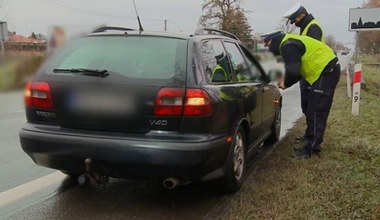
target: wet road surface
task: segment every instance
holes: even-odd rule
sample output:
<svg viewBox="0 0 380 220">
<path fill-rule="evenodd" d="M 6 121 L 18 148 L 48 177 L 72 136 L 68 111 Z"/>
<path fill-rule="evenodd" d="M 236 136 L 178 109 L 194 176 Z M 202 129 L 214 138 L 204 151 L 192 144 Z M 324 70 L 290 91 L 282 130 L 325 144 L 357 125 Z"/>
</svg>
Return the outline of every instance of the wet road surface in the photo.
<svg viewBox="0 0 380 220">
<path fill-rule="evenodd" d="M 1 105 L 0 110 L 0 192 L 1 192 L 37 178 L 44 176 L 49 173 L 53 172 L 52 170 L 36 166 L 33 162 L 22 150 L 19 143 L 18 133 L 20 128 L 26 121 L 23 103 L 23 95 L 22 91 L 10 91 L 12 92 L 0 93 L 0 101 Z"/>
</svg>

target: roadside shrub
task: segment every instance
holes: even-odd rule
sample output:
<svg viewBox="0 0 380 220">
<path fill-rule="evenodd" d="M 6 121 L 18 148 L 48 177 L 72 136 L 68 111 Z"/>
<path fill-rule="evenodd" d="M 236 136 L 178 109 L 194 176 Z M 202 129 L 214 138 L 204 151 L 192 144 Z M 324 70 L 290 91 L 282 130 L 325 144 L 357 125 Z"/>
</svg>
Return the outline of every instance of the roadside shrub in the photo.
<svg viewBox="0 0 380 220">
<path fill-rule="evenodd" d="M 4 62 L 0 63 L 0 91 L 12 89 L 23 85 L 25 81 L 29 79 L 38 69 L 41 65 L 45 59 L 44 57 L 33 56 L 28 58 L 18 59 L 12 58 L 7 60 Z"/>
<path fill-rule="evenodd" d="M 43 62 L 45 58 L 43 57 L 39 57 L 35 56 L 28 59 L 26 59 L 22 61 L 16 66 L 14 76 L 15 74 L 15 80 L 16 84 L 18 84 L 22 83 L 28 78 L 29 78 L 36 72 Z"/>
</svg>

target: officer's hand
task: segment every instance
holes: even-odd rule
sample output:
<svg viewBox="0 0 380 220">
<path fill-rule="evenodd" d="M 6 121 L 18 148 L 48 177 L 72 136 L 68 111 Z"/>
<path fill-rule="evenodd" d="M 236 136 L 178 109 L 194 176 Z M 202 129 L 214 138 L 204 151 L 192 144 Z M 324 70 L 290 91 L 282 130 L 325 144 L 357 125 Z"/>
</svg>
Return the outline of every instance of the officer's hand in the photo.
<svg viewBox="0 0 380 220">
<path fill-rule="evenodd" d="M 281 72 L 278 72 L 275 77 L 275 79 L 278 83 L 279 82 L 284 80 L 284 78 Z"/>
<path fill-rule="evenodd" d="M 278 85 L 279 88 L 284 89 L 286 88 L 284 82 L 284 80 L 280 80 L 282 81 L 279 81 L 277 85 Z"/>
</svg>

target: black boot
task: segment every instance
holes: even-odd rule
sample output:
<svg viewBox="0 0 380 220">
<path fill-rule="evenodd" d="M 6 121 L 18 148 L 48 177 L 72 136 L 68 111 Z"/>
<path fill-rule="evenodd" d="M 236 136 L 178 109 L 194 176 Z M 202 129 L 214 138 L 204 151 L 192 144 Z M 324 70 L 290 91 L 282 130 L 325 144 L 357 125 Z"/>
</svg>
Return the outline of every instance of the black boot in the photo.
<svg viewBox="0 0 380 220">
<path fill-rule="evenodd" d="M 320 157 L 320 154 L 321 150 L 319 149 L 313 149 L 312 154 L 316 155 L 316 156 Z"/>
<path fill-rule="evenodd" d="M 294 153 L 295 153 L 297 159 L 310 159 L 312 155 L 316 155 L 316 156 L 320 157 L 320 149 L 311 150 L 310 147 L 306 146 L 305 146 L 302 148 L 294 149 Z"/>
<path fill-rule="evenodd" d="M 294 149 L 294 153 L 295 153 L 297 159 L 310 159 L 312 154 L 312 151 L 305 146 L 305 147 L 297 149 Z"/>
</svg>

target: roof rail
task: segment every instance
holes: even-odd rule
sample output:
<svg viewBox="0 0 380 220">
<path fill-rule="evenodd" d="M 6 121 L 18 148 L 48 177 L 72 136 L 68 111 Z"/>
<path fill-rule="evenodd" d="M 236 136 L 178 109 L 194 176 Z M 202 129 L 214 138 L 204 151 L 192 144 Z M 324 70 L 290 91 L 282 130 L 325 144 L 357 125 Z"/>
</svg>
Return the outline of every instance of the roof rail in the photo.
<svg viewBox="0 0 380 220">
<path fill-rule="evenodd" d="M 121 27 L 111 26 L 102 26 L 97 28 L 93 31 L 91 32 L 93 33 L 97 33 L 104 32 L 108 30 L 126 31 L 136 31 L 136 29 L 128 28 Z"/>
<path fill-rule="evenodd" d="M 209 28 L 199 28 L 195 31 L 195 35 L 203 35 L 206 31 L 208 34 L 212 34 L 212 32 L 215 32 L 223 36 L 224 36 L 237 40 L 239 40 L 239 38 L 233 34 L 226 31 L 221 30 L 217 29 Z"/>
</svg>

